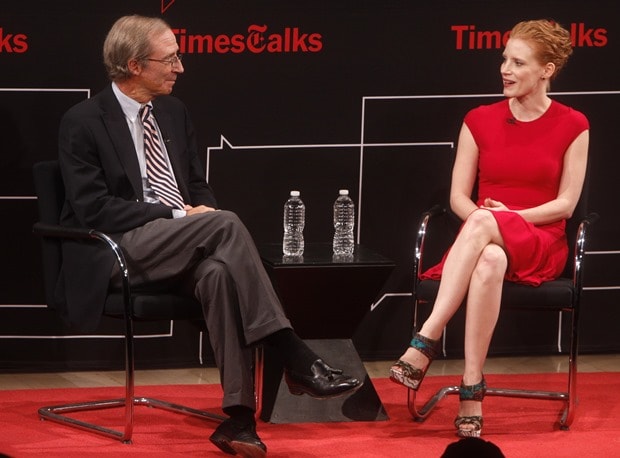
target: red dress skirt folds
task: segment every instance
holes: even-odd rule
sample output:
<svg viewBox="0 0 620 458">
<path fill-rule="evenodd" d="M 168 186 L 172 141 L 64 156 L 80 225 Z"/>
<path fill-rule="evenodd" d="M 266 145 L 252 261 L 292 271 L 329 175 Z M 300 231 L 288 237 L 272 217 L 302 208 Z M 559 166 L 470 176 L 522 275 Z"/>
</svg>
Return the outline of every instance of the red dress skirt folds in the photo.
<svg viewBox="0 0 620 458">
<path fill-rule="evenodd" d="M 464 121 L 470 130 L 479 149 L 478 190 L 478 206 L 488 197 L 503 203 L 512 210 L 535 207 L 556 198 L 558 193 L 565 152 L 578 135 L 589 128 L 588 120 L 583 114 L 554 100 L 542 116 L 531 122 L 515 121 L 506 99 L 500 102 L 475 108 L 467 114 Z M 510 281 L 537 286 L 542 282 L 556 279 L 563 270 L 568 254 L 564 220 L 545 225 L 535 225 L 526 221 L 517 213 L 506 211 L 492 211 L 503 238 L 508 259 L 508 267 L 505 278 Z M 442 261 L 421 274 L 420 279 L 440 279 L 447 252 Z"/>
</svg>

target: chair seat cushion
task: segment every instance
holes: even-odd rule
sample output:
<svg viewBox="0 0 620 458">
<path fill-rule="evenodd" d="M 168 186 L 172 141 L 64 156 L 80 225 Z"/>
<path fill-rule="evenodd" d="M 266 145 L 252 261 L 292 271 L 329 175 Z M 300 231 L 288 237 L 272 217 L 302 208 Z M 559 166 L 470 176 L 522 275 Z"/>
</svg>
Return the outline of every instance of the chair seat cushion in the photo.
<svg viewBox="0 0 620 458">
<path fill-rule="evenodd" d="M 146 293 L 141 293 L 132 295 L 133 302 L 134 318 L 137 320 L 165 320 L 178 319 L 203 320 L 203 313 L 201 305 L 196 299 L 189 297 L 175 294 L 163 293 L 152 294 Z M 124 312 L 123 294 L 119 293 L 110 293 L 107 298 L 104 308 L 104 314 L 109 316 L 122 317 Z"/>
<path fill-rule="evenodd" d="M 509 282 L 505 281 L 502 293 L 502 308 L 542 309 L 555 310 L 571 310 L 573 306 L 574 284 L 569 278 L 559 278 L 557 280 L 546 282 L 537 287 Z M 439 280 L 424 280 L 419 282 L 417 292 L 417 297 L 419 301 L 426 302 L 434 302 L 439 288 Z"/>
</svg>

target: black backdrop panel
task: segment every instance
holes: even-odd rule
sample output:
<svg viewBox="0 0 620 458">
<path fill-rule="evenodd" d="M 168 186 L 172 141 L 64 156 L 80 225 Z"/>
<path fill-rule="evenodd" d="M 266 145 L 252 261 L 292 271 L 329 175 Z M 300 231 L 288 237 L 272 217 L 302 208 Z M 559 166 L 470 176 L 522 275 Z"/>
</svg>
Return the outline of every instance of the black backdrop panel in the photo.
<svg viewBox="0 0 620 458">
<path fill-rule="evenodd" d="M 0 92 L 0 152 L 0 195 L 9 196 L 32 196 L 34 192 L 32 181 L 32 165 L 36 162 L 48 159 L 57 153 L 57 141 L 58 121 L 64 112 L 73 105 L 88 97 L 88 90 L 55 90 L 19 88 Z"/>
<path fill-rule="evenodd" d="M 304 234 L 306 240 L 316 242 L 329 242 L 333 231 L 332 206 L 340 188 L 349 189 L 352 198 L 356 200 L 359 180 L 359 149 L 345 146 L 299 145 L 245 147 L 235 146 L 233 150 L 227 145 L 220 149 L 211 151 L 209 155 L 209 181 L 216 191 L 219 207 L 235 210 L 247 226 L 258 244 L 281 241 L 283 229 L 283 206 L 289 195 L 290 190 L 299 190 L 306 207 L 306 223 Z"/>
<path fill-rule="evenodd" d="M 32 226 L 36 220 L 36 199 L 9 199 L 0 201 L 0 212 L 4 216 L 0 231 L 3 246 L 2 253 L 2 271 L 0 277 L 0 304 L 41 304 L 43 296 L 43 282 L 40 253 L 38 241 L 31 234 Z M 18 215 L 10 218 L 9 215 Z M 4 310 L 0 308 L 0 314 Z M 4 320 L 0 319 L 0 323 Z"/>
<path fill-rule="evenodd" d="M 307 206 L 306 240 L 320 242 L 331 240 L 331 206 L 339 188 L 349 188 L 358 208 L 357 241 L 397 261 L 397 267 L 353 337 L 360 354 L 367 359 L 396 357 L 409 339 L 411 316 L 410 276 L 414 233 L 421 211 L 447 198 L 454 147 L 463 116 L 471 107 L 501 99 L 500 63 L 503 34 L 520 19 L 553 18 L 572 30 L 575 54 L 552 88 L 555 98 L 585 112 L 591 121 L 591 146 L 589 207 L 602 215 L 593 229 L 587 268 L 582 345 L 583 351 L 619 351 L 620 337 L 616 329 L 620 283 L 612 266 L 620 263 L 620 218 L 617 205 L 618 127 L 620 29 L 614 0 L 592 2 L 475 0 L 465 3 L 455 0 L 424 2 L 367 0 L 298 2 L 280 0 L 224 2 L 209 0 L 66 0 L 58 1 L 27 0 L 0 5 L 0 196 L 2 259 L 0 279 L 0 367 L 18 369 L 112 366 L 106 351 L 116 324 L 107 320 L 92 336 L 74 336 L 44 307 L 38 242 L 29 232 L 37 216 L 30 169 L 34 161 L 56 158 L 57 125 L 65 109 L 99 91 L 106 83 L 100 50 L 107 30 L 118 16 L 134 13 L 163 16 L 177 32 L 185 69 L 173 92 L 187 104 L 193 116 L 210 181 L 222 207 L 237 211 L 258 242 L 278 242 L 282 235 L 282 206 L 290 189 L 299 189 Z M 209 359 L 205 335 L 190 325 L 162 323 L 156 327 L 170 330 L 143 346 L 141 357 L 151 365 L 197 364 Z M 551 352 L 558 337 L 557 320 L 516 319 L 501 317 L 491 349 L 492 354 Z M 457 315 L 449 330 L 450 356 L 459 356 L 463 324 Z"/>
</svg>

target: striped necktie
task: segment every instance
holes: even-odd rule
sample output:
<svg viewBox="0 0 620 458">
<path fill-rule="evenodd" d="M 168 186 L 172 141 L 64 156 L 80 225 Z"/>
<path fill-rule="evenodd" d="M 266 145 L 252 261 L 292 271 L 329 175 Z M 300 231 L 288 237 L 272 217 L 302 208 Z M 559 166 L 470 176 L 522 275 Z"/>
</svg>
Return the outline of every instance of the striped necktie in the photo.
<svg viewBox="0 0 620 458">
<path fill-rule="evenodd" d="M 166 160 L 152 113 L 150 105 L 145 105 L 140 111 L 140 117 L 143 123 L 144 131 L 144 150 L 146 162 L 147 175 L 150 185 L 161 202 L 172 208 L 180 209 L 184 209 L 184 203 L 179 190 L 172 176 L 171 171 Z"/>
</svg>

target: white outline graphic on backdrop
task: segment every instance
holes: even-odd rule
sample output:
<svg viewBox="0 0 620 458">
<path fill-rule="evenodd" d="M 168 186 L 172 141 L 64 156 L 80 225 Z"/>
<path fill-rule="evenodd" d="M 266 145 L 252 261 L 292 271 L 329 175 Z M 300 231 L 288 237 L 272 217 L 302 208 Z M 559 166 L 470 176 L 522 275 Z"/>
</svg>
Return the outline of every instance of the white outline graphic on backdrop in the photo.
<svg viewBox="0 0 620 458">
<path fill-rule="evenodd" d="M 226 146 L 231 149 L 244 149 L 255 150 L 276 149 L 327 148 L 360 147 L 360 158 L 357 241 L 360 242 L 361 226 L 361 208 L 363 184 L 362 180 L 364 152 L 366 148 L 380 147 L 431 146 L 447 146 L 454 147 L 454 142 L 448 141 L 429 142 L 369 143 L 364 142 L 366 106 L 366 101 L 381 100 L 389 101 L 396 100 L 474 98 L 502 98 L 503 94 L 468 94 L 438 95 L 392 96 L 362 96 L 360 139 L 360 143 L 330 143 L 326 144 L 252 145 L 241 146 L 232 144 L 224 135 L 220 136 L 220 146 L 207 147 L 207 157 L 206 172 L 208 180 L 210 170 L 209 163 L 211 151 L 220 150 Z M 0 92 L 85 92 L 90 97 L 90 89 L 50 88 L 0 88 Z M 551 92 L 550 95 L 620 95 L 620 91 L 585 91 L 583 92 Z M 378 307 L 383 300 L 390 297 L 411 296 L 411 293 L 399 292 L 385 293 L 374 303 L 370 307 L 371 311 Z M 606 251 L 587 251 L 587 255 L 620 255 L 620 250 L 608 250 Z M 42 308 L 46 306 L 19 304 L 21 305 L 0 304 L 0 308 Z M 584 290 L 620 290 L 620 285 L 608 286 L 584 287 Z M 0 196 L 0 200 L 5 199 L 36 199 L 36 196 Z M 90 336 L 37 336 L 37 338 L 89 338 Z M 26 336 L 0 336 L 0 338 L 26 338 Z M 93 337 L 113 337 L 111 336 L 92 336 Z"/>
<path fill-rule="evenodd" d="M 503 98 L 503 94 L 498 93 L 494 94 L 487 94 L 422 95 L 406 96 L 362 96 L 360 139 L 360 143 L 326 144 L 299 144 L 277 145 L 233 145 L 224 135 L 220 136 L 220 146 L 207 147 L 207 156 L 206 173 L 208 181 L 210 170 L 210 151 L 223 150 L 225 145 L 232 150 L 237 149 L 259 150 L 272 149 L 330 148 L 349 147 L 360 147 L 360 160 L 357 221 L 357 243 L 361 242 L 361 213 L 363 193 L 363 168 L 364 152 L 366 148 L 378 147 L 427 146 L 447 146 L 454 147 L 454 142 L 445 141 L 431 142 L 375 143 L 365 143 L 366 102 L 377 100 L 391 101 L 396 100 L 475 98 Z M 586 95 L 620 95 L 620 91 L 584 91 L 582 92 L 550 92 L 549 95 L 563 96 Z M 390 297 L 411 296 L 411 293 L 397 292 L 393 293 L 385 293 L 374 303 L 370 307 L 371 312 L 385 299 Z M 584 290 L 620 290 L 620 285 L 612 286 L 584 287 Z M 608 251 L 587 251 L 586 255 L 599 254 L 620 254 L 620 250 L 612 250 Z"/>
</svg>

